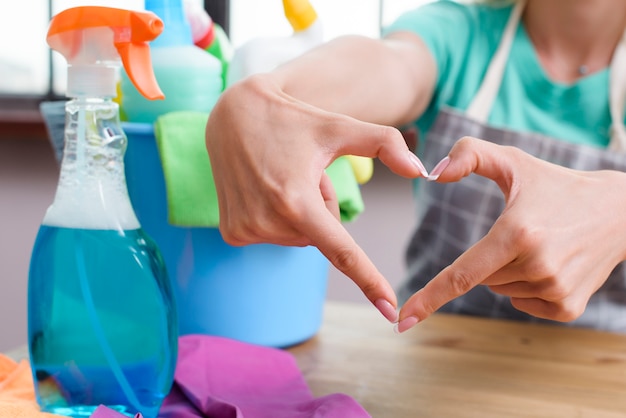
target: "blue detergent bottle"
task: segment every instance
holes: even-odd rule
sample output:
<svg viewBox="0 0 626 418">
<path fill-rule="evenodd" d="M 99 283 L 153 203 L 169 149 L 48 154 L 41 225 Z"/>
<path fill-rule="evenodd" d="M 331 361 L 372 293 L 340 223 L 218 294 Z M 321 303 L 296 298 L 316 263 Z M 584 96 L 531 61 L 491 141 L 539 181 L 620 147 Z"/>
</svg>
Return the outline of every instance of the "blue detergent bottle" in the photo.
<svg viewBox="0 0 626 418">
<path fill-rule="evenodd" d="M 65 145 L 58 186 L 53 203 L 47 210 L 35 241 L 30 264 L 28 295 L 28 343 L 37 399 L 43 411 L 74 417 L 89 417 L 101 403 L 130 417 L 140 412 L 144 418 L 155 418 L 164 398 L 171 388 L 177 354 L 177 318 L 171 287 L 161 254 L 151 239 L 142 230 L 128 196 L 123 159 L 127 141 L 119 120 L 118 105 L 111 100 L 115 95 L 120 59 L 140 91 L 151 99 L 163 97 L 151 71 L 149 41 L 158 36 L 163 27 L 162 21 L 152 13 L 101 7 L 86 6 L 65 10 L 52 18 L 47 37 L 48 44 L 67 59 L 68 69 Z"/>
<path fill-rule="evenodd" d="M 203 112 L 211 112 L 224 87 L 222 75 L 222 64 L 220 60 L 194 44 L 190 25 L 186 17 L 182 0 L 145 0 L 145 9 L 152 12 L 161 18 L 164 24 L 163 33 L 151 45 L 151 55 L 152 65 L 157 80 L 167 99 L 160 101 L 150 101 L 141 95 L 133 85 L 127 73 L 122 72 L 120 80 L 121 104 L 125 120 L 135 123 L 154 123 L 159 116 L 169 112 L 187 110 Z"/>
</svg>

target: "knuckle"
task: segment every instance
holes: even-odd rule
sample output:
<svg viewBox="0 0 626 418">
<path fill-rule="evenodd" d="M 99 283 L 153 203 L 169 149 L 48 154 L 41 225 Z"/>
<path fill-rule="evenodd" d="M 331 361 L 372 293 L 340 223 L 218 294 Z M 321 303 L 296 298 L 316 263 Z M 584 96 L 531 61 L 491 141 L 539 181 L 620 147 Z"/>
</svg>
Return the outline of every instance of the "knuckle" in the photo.
<svg viewBox="0 0 626 418">
<path fill-rule="evenodd" d="M 437 305 L 431 300 L 422 300 L 421 303 L 421 311 L 425 314 L 423 315 L 418 316 L 423 319 L 424 317 L 429 316 L 439 309 L 441 307 Z"/>
<path fill-rule="evenodd" d="M 518 147 L 509 145 L 504 145 L 506 146 L 502 146 L 502 149 L 508 153 L 512 158 L 517 159 L 527 155 L 527 153 L 522 150 Z"/>
<path fill-rule="evenodd" d="M 375 294 L 375 293 L 378 289 L 377 285 L 374 281 L 370 281 L 364 282 L 361 281 L 358 285 L 364 295 L 370 295 Z"/>
<path fill-rule="evenodd" d="M 259 229 L 254 227 L 257 218 L 237 217 L 229 217 L 225 216 L 220 220 L 219 229 L 220 233 L 224 241 L 228 244 L 235 246 L 243 246 L 259 242 Z"/>
<path fill-rule="evenodd" d="M 404 139 L 403 139 L 402 135 L 398 129 L 391 126 L 381 125 L 377 125 L 377 129 L 379 130 L 378 135 L 382 138 L 384 138 L 388 140 L 397 140 L 402 139 L 403 144 L 404 143 Z"/>
<path fill-rule="evenodd" d="M 279 217 L 291 222 L 298 222 L 302 217 L 304 212 L 303 209 L 303 204 L 301 194 L 297 192 L 293 192 L 280 188 L 270 188 L 268 198 L 273 209 Z"/>
<path fill-rule="evenodd" d="M 244 246 L 247 242 L 241 235 L 236 233 L 231 229 L 220 225 L 219 230 L 222 237 L 225 242 L 230 245 L 235 246 Z"/>
<path fill-rule="evenodd" d="M 306 247 L 310 245 L 311 245 L 311 240 L 305 237 L 299 237 L 293 239 L 285 245 L 287 245 L 297 247 Z"/>
<path fill-rule="evenodd" d="M 459 151 L 464 151 L 467 149 L 471 149 L 477 141 L 477 139 L 469 136 L 464 136 L 458 140 L 454 146 L 455 149 Z"/>
<path fill-rule="evenodd" d="M 449 281 L 452 291 L 457 295 L 461 295 L 466 293 L 474 287 L 476 282 L 476 278 L 469 272 L 465 270 L 454 270 L 450 272 Z"/>
<path fill-rule="evenodd" d="M 569 322 L 573 321 L 578 318 L 582 315 L 585 309 L 584 304 L 576 303 L 570 303 L 566 304 L 560 304 L 556 315 L 554 319 L 561 322 Z"/>
<path fill-rule="evenodd" d="M 548 301 L 555 302 L 562 301 L 569 297 L 571 293 L 571 289 L 564 282 L 558 281 L 550 280 L 547 287 L 544 288 L 541 292 L 541 298 Z"/>
<path fill-rule="evenodd" d="M 358 264 L 359 258 L 357 251 L 351 248 L 345 247 L 334 249 L 334 251 L 328 257 L 332 264 L 336 267 L 343 272 L 349 272 L 355 269 Z"/>
<path fill-rule="evenodd" d="M 523 253 L 534 252 L 540 249 L 543 242 L 543 234 L 540 229 L 532 225 L 526 223 L 522 223 L 517 219 L 513 219 L 513 217 L 508 217 L 505 221 L 504 230 L 510 230 L 509 235 L 510 241 L 518 251 Z"/>
<path fill-rule="evenodd" d="M 560 287 L 564 284 L 560 278 L 560 273 L 561 269 L 560 264 L 554 258 L 540 255 L 524 264 L 520 267 L 520 271 L 525 278 L 532 280 L 541 280 L 549 286 L 555 286 Z"/>
</svg>

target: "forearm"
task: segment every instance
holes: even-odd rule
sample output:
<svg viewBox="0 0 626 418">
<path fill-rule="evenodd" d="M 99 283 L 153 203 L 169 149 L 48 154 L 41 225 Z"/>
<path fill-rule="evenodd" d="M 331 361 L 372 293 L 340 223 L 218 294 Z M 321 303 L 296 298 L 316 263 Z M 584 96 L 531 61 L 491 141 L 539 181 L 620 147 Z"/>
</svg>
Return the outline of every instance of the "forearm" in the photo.
<svg viewBox="0 0 626 418">
<path fill-rule="evenodd" d="M 424 44 L 416 36 L 409 34 L 404 34 L 393 39 L 381 40 L 357 36 L 348 36 L 335 39 L 279 67 L 271 73 L 271 77 L 284 93 L 296 99 L 328 111 L 344 114 L 361 120 L 385 125 L 398 126 L 412 121 L 423 112 L 431 98 L 436 75 L 435 64 Z"/>
</svg>

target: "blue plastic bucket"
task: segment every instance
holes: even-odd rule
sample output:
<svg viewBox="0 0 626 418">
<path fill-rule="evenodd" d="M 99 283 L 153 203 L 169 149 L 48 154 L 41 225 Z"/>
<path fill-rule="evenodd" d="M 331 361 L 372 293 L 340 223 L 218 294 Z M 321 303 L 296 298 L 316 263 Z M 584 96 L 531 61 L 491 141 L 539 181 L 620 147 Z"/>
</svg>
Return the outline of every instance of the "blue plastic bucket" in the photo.
<svg viewBox="0 0 626 418">
<path fill-rule="evenodd" d="M 329 262 L 315 247 L 289 247 L 267 244 L 256 244 L 243 247 L 234 247 L 224 242 L 217 228 L 188 228 L 172 226 L 168 222 L 165 182 L 152 125 L 140 123 L 124 123 L 123 128 L 130 140 L 125 158 L 127 182 L 131 201 L 144 230 L 155 240 L 163 255 L 174 290 L 178 311 L 180 335 L 191 334 L 205 334 L 221 336 L 266 346 L 285 347 L 307 340 L 317 332 L 321 324 L 328 280 Z"/>
</svg>

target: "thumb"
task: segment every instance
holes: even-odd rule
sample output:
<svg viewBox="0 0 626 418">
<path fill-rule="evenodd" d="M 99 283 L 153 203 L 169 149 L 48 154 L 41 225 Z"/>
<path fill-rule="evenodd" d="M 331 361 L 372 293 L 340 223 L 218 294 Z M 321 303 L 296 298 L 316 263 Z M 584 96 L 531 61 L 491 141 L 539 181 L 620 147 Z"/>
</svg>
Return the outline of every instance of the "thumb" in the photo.
<svg viewBox="0 0 626 418">
<path fill-rule="evenodd" d="M 473 173 L 490 179 L 496 182 L 507 198 L 513 185 L 515 177 L 515 169 L 529 163 L 528 161 L 520 162 L 520 160 L 530 160 L 534 158 L 515 147 L 503 146 L 472 137 L 464 137 L 455 143 L 448 155 L 447 167 L 442 159 L 440 174 L 436 168 L 431 173 L 430 179 L 445 183 L 458 181 Z"/>
<path fill-rule="evenodd" d="M 373 158 L 378 158 L 394 173 L 407 178 L 427 177 L 428 173 L 420 160 L 408 147 L 400 131 L 393 127 L 364 122 L 347 117 L 340 116 L 336 120 L 333 134 L 343 140 L 334 142 L 337 147 L 334 151 L 334 158 L 343 155 L 355 155 Z"/>
<path fill-rule="evenodd" d="M 472 246 L 449 266 L 444 269 L 406 302 L 399 313 L 400 323 L 408 318 L 414 317 L 419 321 L 423 320 L 448 302 L 466 293 L 513 260 L 516 254 L 510 243 L 509 235 L 499 230 L 492 230 L 489 234 Z M 400 325 L 399 332 L 403 331 L 405 327 Z"/>
</svg>

